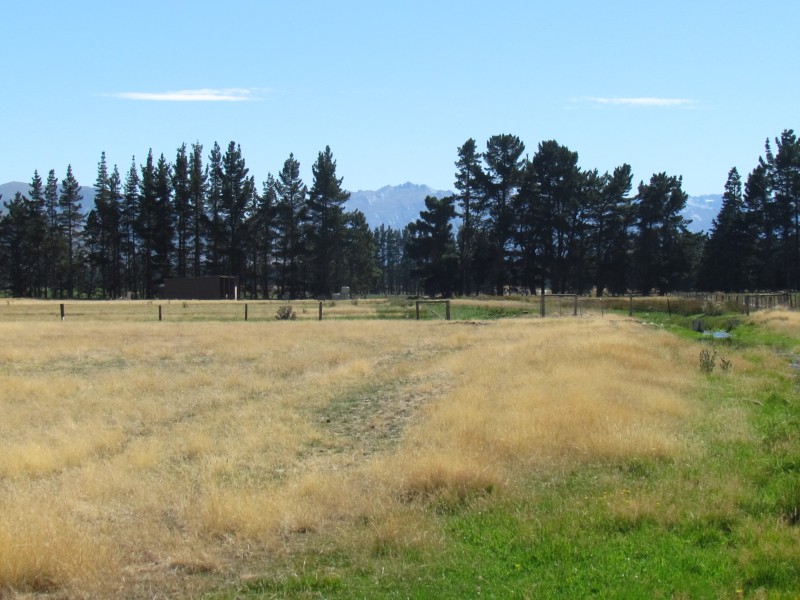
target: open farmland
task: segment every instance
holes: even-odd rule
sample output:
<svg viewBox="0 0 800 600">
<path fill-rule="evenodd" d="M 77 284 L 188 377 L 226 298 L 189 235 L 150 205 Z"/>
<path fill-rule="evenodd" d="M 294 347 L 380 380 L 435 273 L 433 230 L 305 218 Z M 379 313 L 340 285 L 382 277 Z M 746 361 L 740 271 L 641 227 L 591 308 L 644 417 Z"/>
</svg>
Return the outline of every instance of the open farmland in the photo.
<svg viewBox="0 0 800 600">
<path fill-rule="evenodd" d="M 131 303 L 131 317 L 115 318 L 72 313 L 60 323 L 50 303 L 44 317 L 0 318 L 0 495 L 0 593 L 64 597 L 263 597 L 466 596 L 523 597 L 607 595 L 726 597 L 792 594 L 800 580 L 796 531 L 800 501 L 795 383 L 786 360 L 763 346 L 723 347 L 731 372 L 700 374 L 697 343 L 621 316 L 456 322 L 362 319 L 276 321 L 273 313 L 261 320 L 151 320 L 153 305 Z M 793 352 L 800 328 L 788 317 L 763 324 L 780 324 L 784 351 Z"/>
</svg>

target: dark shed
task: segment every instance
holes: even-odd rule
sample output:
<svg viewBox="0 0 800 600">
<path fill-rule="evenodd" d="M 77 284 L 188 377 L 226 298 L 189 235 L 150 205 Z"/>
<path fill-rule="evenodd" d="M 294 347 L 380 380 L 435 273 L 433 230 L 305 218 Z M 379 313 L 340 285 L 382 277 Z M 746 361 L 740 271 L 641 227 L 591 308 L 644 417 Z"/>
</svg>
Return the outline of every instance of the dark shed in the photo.
<svg viewBox="0 0 800 600">
<path fill-rule="evenodd" d="M 206 300 L 218 300 L 225 299 L 236 300 L 238 296 L 238 278 L 234 276 L 207 276 L 203 277 L 193 277 L 165 279 L 161 296 L 163 299 Z"/>
</svg>

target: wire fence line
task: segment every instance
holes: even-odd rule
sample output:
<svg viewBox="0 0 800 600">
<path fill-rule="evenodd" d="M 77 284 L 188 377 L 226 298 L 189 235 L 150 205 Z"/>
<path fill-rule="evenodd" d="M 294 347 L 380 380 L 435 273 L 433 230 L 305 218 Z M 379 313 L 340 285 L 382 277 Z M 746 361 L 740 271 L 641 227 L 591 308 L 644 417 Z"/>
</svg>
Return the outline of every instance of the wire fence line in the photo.
<svg viewBox="0 0 800 600">
<path fill-rule="evenodd" d="M 727 313 L 749 314 L 754 311 L 781 308 L 796 310 L 800 307 L 800 292 L 766 293 L 701 294 L 692 292 L 672 294 L 668 296 L 640 296 L 636 295 L 593 297 L 570 294 L 552 294 L 496 298 L 492 297 L 440 300 L 405 297 L 341 300 L 297 300 L 289 301 L 267 300 L 188 301 L 178 300 L 56 300 L 0 299 L 0 321 L 94 320 L 105 321 L 156 321 L 179 322 L 204 321 L 273 321 L 282 319 L 279 314 L 281 307 L 291 307 L 292 320 L 372 319 L 449 320 L 480 320 L 507 317 L 577 317 L 611 311 L 626 313 L 632 316 L 637 313 L 658 312 L 681 315 L 709 315 Z"/>
</svg>

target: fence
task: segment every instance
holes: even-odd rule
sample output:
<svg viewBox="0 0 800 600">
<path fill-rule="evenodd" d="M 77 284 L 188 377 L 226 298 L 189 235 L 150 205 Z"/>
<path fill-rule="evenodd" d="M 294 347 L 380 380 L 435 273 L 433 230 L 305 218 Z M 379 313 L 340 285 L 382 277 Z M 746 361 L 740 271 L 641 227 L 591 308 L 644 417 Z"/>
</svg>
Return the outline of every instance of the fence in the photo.
<svg viewBox="0 0 800 600">
<path fill-rule="evenodd" d="M 714 314 L 733 312 L 748 314 L 753 311 L 782 307 L 797 310 L 800 306 L 800 292 L 753 294 L 675 294 L 668 296 L 607 296 L 599 298 L 569 294 L 551 294 L 498 299 L 493 297 L 433 301 L 400 298 L 337 301 L 295 300 L 290 302 L 269 300 L 229 301 L 173 301 L 117 300 L 113 301 L 83 300 L 62 301 L 52 300 L 0 299 L 0 321 L 86 320 L 103 321 L 155 321 L 178 322 L 203 321 L 275 321 L 279 308 L 289 306 L 297 320 L 374 319 L 404 319 L 483 320 L 507 317 L 576 317 L 591 314 L 603 314 L 607 311 L 627 312 L 631 316 L 637 313 L 658 312 L 683 315 Z"/>
<path fill-rule="evenodd" d="M 731 293 L 724 293 L 720 292 L 708 293 L 681 292 L 672 295 L 685 299 L 693 299 L 718 305 L 730 311 L 737 311 L 749 315 L 751 311 L 779 308 L 794 310 L 800 309 L 800 292 Z"/>
</svg>

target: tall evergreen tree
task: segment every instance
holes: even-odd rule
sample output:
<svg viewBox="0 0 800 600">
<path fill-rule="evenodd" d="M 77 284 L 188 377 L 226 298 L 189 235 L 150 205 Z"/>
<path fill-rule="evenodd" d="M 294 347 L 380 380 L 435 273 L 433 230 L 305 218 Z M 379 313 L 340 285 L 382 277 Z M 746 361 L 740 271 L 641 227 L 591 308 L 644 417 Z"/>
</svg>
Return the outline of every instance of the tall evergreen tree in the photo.
<svg viewBox="0 0 800 600">
<path fill-rule="evenodd" d="M 583 224 L 582 212 L 586 205 L 581 196 L 583 181 L 581 172 L 577 165 L 578 154 L 552 140 L 540 143 L 537 152 L 526 167 L 523 190 L 520 194 L 516 212 L 524 235 L 519 239 L 520 246 L 524 248 L 527 268 L 529 286 L 532 282 L 531 275 L 537 273 L 535 255 L 539 261 L 539 286 L 544 293 L 545 283 L 548 279 L 553 290 L 562 293 L 567 292 L 570 269 L 575 260 L 575 244 Z"/>
<path fill-rule="evenodd" d="M 172 178 L 171 167 L 162 153 L 156 165 L 154 186 L 155 200 L 153 218 L 153 251 L 152 262 L 154 282 L 157 286 L 162 284 L 165 279 L 171 276 L 174 251 L 174 210 L 172 196 Z"/>
<path fill-rule="evenodd" d="M 342 188 L 343 178 L 336 178 L 336 162 L 333 158 L 330 147 L 326 146 L 325 151 L 319 153 L 316 161 L 312 166 L 313 183 L 306 200 L 306 219 L 308 226 L 308 260 L 313 279 L 311 293 L 317 296 L 329 296 L 334 288 L 343 283 L 341 276 L 344 224 L 344 205 L 350 194 Z"/>
<path fill-rule="evenodd" d="M 784 130 L 779 138 L 775 138 L 776 152 L 772 151 L 769 140 L 766 144 L 766 166 L 778 223 L 777 232 L 781 241 L 780 258 L 783 270 L 782 286 L 786 289 L 800 289 L 800 141 L 792 130 Z"/>
<path fill-rule="evenodd" d="M 486 188 L 486 182 L 475 140 L 470 137 L 458 150 L 458 159 L 455 164 L 457 171 L 455 175 L 455 186 L 458 191 L 456 198 L 460 210 L 461 224 L 458 231 L 457 241 L 459 257 L 459 292 L 464 295 L 469 295 L 473 292 L 475 285 L 473 270 L 473 263 L 477 233 L 481 226 L 482 215 L 479 209 L 482 203 L 482 193 Z"/>
<path fill-rule="evenodd" d="M 30 274 L 26 267 L 26 256 L 36 250 L 30 246 L 30 241 L 27 234 L 28 224 L 28 212 L 25 198 L 20 192 L 16 192 L 12 200 L 3 203 L 6 210 L 0 219 L 0 257 L 5 277 L 5 288 L 15 297 L 26 296 L 30 286 Z"/>
<path fill-rule="evenodd" d="M 30 274 L 30 286 L 29 295 L 42 298 L 46 293 L 47 283 L 47 266 L 45 249 L 47 240 L 48 225 L 43 181 L 36 170 L 30 185 L 26 203 L 27 217 L 27 228 L 26 235 L 33 250 L 28 258 L 28 270 Z"/>
<path fill-rule="evenodd" d="M 66 254 L 63 234 L 60 223 L 59 212 L 59 182 L 52 168 L 48 174 L 44 189 L 45 211 L 47 226 L 47 233 L 44 251 L 47 268 L 47 286 L 52 296 L 55 297 L 57 288 L 59 297 L 63 295 L 63 279 L 60 272 L 63 264 L 63 258 Z"/>
<path fill-rule="evenodd" d="M 224 274 L 244 277 L 246 260 L 245 249 L 245 225 L 247 217 L 247 210 L 251 205 L 255 191 L 254 179 L 248 177 L 249 170 L 246 166 L 240 147 L 231 141 L 222 159 L 222 175 L 221 198 L 219 213 L 221 220 L 222 233 L 221 240 L 221 263 Z"/>
<path fill-rule="evenodd" d="M 267 180 L 263 182 L 263 190 L 261 195 L 257 197 L 256 209 L 252 217 L 251 237 L 253 241 L 255 254 L 254 259 L 255 269 L 258 275 L 259 285 L 263 298 L 271 298 L 271 287 L 273 252 L 273 246 L 275 235 L 275 218 L 277 199 L 276 182 L 272 175 L 268 174 Z"/>
<path fill-rule="evenodd" d="M 453 234 L 451 221 L 455 216 L 454 197 L 450 196 L 440 199 L 428 195 L 425 199 L 426 210 L 421 211 L 419 219 L 409 226 L 410 237 L 407 248 L 410 257 L 416 266 L 415 273 L 419 278 L 426 295 L 434 297 L 438 294 L 448 298 L 457 284 L 457 273 L 458 257 Z"/>
<path fill-rule="evenodd" d="M 376 262 L 376 247 L 364 214 L 358 210 L 344 213 L 344 222 L 342 248 L 342 281 L 346 281 L 352 293 L 365 294 L 374 289 L 379 277 L 379 272 Z"/>
<path fill-rule="evenodd" d="M 143 284 L 140 278 L 140 273 L 138 256 L 139 240 L 139 230 L 140 180 L 134 156 L 124 183 L 121 211 L 121 244 L 123 267 L 124 274 L 123 279 L 125 291 L 138 295 L 143 292 Z"/>
<path fill-rule="evenodd" d="M 138 251 L 141 267 L 141 296 L 145 298 L 152 298 L 155 292 L 156 282 L 155 266 L 156 240 L 158 221 L 158 201 L 156 183 L 156 170 L 153 157 L 152 149 L 150 149 L 145 163 L 141 168 L 136 226 L 136 235 L 139 245 Z"/>
<path fill-rule="evenodd" d="M 222 207 L 223 183 L 224 177 L 222 153 L 219 144 L 215 142 L 209 155 L 209 161 L 207 173 L 207 187 L 206 208 L 208 212 L 206 220 L 206 272 L 210 275 L 225 275 L 222 263 L 224 251 L 225 237 L 223 221 Z"/>
<path fill-rule="evenodd" d="M 630 193 L 632 188 L 632 170 L 630 165 L 624 164 L 615 168 L 612 174 L 606 173 L 602 176 L 600 193 L 591 196 L 587 217 L 590 228 L 588 252 L 593 264 L 593 285 L 599 297 L 607 287 L 611 293 L 620 294 L 626 292 L 628 288 L 630 237 L 629 231 L 632 223 L 632 214 Z"/>
<path fill-rule="evenodd" d="M 122 290 L 122 254 L 123 250 L 122 207 L 121 201 L 122 197 L 121 182 L 118 170 L 115 165 L 113 172 L 109 174 L 106 161 L 105 152 L 103 152 L 98 167 L 98 173 L 95 185 L 95 208 L 91 210 L 88 216 L 85 231 L 90 263 L 90 273 L 96 272 L 103 297 L 118 297 Z M 90 278 L 89 295 L 94 291 L 95 278 Z"/>
<path fill-rule="evenodd" d="M 177 277 L 186 277 L 189 272 L 189 240 L 191 236 L 191 224 L 193 213 L 189 158 L 187 154 L 187 148 L 185 142 L 178 149 L 172 172 L 172 187 L 174 192 L 173 207 L 174 205 L 175 255 L 175 268 Z"/>
<path fill-rule="evenodd" d="M 659 173 L 652 176 L 648 184 L 640 183 L 635 203 L 636 219 L 633 261 L 634 279 L 641 293 L 648 294 L 654 289 L 663 294 L 673 291 L 678 283 L 687 276 L 690 269 L 689 255 L 687 245 L 690 239 L 686 220 L 680 213 L 686 206 L 687 195 L 682 189 L 682 178 Z"/>
<path fill-rule="evenodd" d="M 191 260 L 192 273 L 194 277 L 198 277 L 202 274 L 205 232 L 207 228 L 207 218 L 205 211 L 207 184 L 207 174 L 203 167 L 202 158 L 203 146 L 198 143 L 193 144 L 189 161 L 190 205 L 191 210 L 187 227 L 190 238 L 192 251 Z"/>
<path fill-rule="evenodd" d="M 279 262 L 278 282 L 280 295 L 296 299 L 305 290 L 300 278 L 301 259 L 304 253 L 301 229 L 305 221 L 305 201 L 307 190 L 300 177 L 300 165 L 291 153 L 275 181 L 276 203 L 276 216 L 275 221 L 277 244 L 276 255 Z"/>
<path fill-rule="evenodd" d="M 753 248 L 749 234 L 743 194 L 742 183 L 738 170 L 734 167 L 729 171 L 720 211 L 713 221 L 709 237 L 705 245 L 699 283 L 703 289 L 725 291 L 744 291 L 747 287 L 747 275 L 750 270 L 748 264 Z"/>
<path fill-rule="evenodd" d="M 513 234 L 514 216 L 512 208 L 512 201 L 522 180 L 524 162 L 522 157 L 525 147 L 519 137 L 508 134 L 499 134 L 491 137 L 487 142 L 486 150 L 483 155 L 485 166 L 485 188 L 480 208 L 488 214 L 488 230 L 492 253 L 491 260 L 494 292 L 501 296 L 511 277 L 509 262 L 513 251 Z"/>
<path fill-rule="evenodd" d="M 83 198 L 81 194 L 81 187 L 73 174 L 71 165 L 68 165 L 66 176 L 61 183 L 61 192 L 59 198 L 59 224 L 64 236 L 66 244 L 66 289 L 68 298 L 73 298 L 74 296 L 78 264 L 76 260 L 82 233 L 85 216 L 81 211 L 82 207 L 81 202 Z"/>
</svg>

